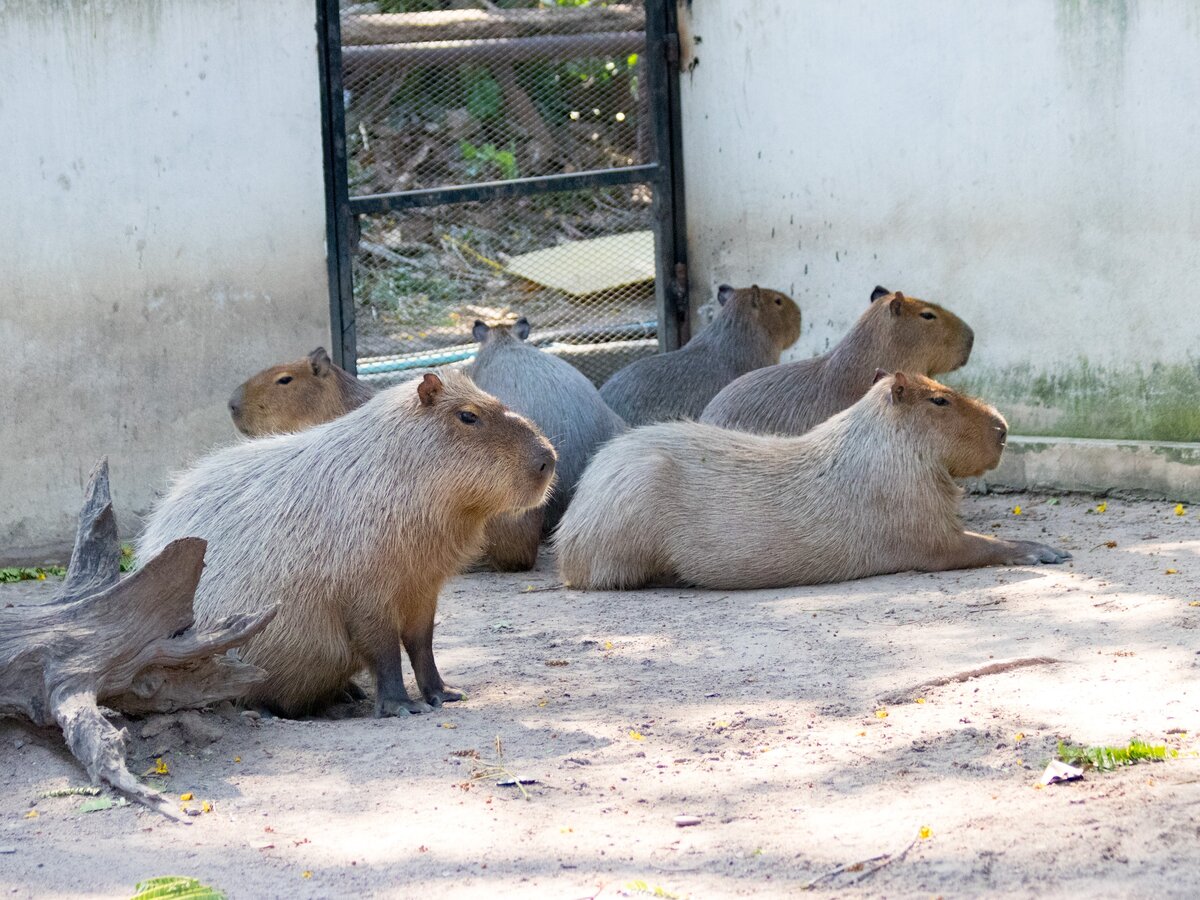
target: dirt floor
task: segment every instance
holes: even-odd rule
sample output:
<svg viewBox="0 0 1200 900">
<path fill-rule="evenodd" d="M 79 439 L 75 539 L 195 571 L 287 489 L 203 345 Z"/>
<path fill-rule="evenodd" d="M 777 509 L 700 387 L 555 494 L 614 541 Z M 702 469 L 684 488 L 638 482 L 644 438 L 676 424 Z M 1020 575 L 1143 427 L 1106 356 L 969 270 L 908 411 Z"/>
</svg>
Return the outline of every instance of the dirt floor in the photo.
<svg viewBox="0 0 1200 900">
<path fill-rule="evenodd" d="M 1173 503 L 1086 499 L 1015 496 L 970 497 L 964 506 L 970 526 L 997 535 L 1041 539 L 1071 549 L 1070 565 L 888 576 L 835 586 L 735 593 L 686 590 L 591 594 L 559 589 L 549 560 L 526 575 L 471 574 L 452 583 L 444 594 L 436 643 L 442 672 L 470 699 L 427 716 L 379 721 L 364 717 L 305 721 L 259 719 L 230 710 L 180 722 L 129 722 L 131 769 L 150 770 L 161 755 L 166 791 L 212 805 L 185 827 L 136 806 L 83 813 L 88 796 L 43 797 L 50 790 L 87 783 L 56 735 L 0 723 L 0 892 L 16 896 L 129 896 L 138 880 L 166 874 L 193 875 L 235 897 L 419 896 L 690 897 L 790 894 L 831 872 L 812 891 L 836 896 L 1196 896 L 1200 872 L 1200 508 L 1178 516 Z M 1177 757 L 1038 789 L 1038 778 L 1061 738 L 1083 744 L 1123 744 L 1135 736 L 1179 751 Z M 921 684 L 988 664 L 1037 656 L 1057 660 L 936 687 Z M 46 597 L 52 585 L 0 587 L 0 604 Z M 497 784 L 511 776 L 532 780 L 524 789 Z M 678 828 L 676 816 L 694 816 L 700 823 Z"/>
</svg>

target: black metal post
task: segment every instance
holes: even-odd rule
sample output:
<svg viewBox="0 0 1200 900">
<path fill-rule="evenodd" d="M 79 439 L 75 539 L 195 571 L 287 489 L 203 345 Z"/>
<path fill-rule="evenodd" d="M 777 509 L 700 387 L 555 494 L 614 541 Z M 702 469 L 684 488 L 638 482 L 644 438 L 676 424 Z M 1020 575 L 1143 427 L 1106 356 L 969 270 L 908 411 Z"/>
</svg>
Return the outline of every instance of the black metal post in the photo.
<svg viewBox="0 0 1200 900">
<path fill-rule="evenodd" d="M 660 325 L 658 337 L 661 352 L 676 349 L 686 342 L 688 335 L 689 303 L 687 285 L 687 256 L 682 167 L 678 81 L 679 51 L 675 0 L 646 0 L 647 56 L 646 72 L 653 118 L 656 159 L 659 165 L 654 186 L 654 213 L 656 236 L 656 303 Z"/>
<path fill-rule="evenodd" d="M 326 202 L 326 246 L 332 340 L 331 354 L 336 364 L 355 374 L 357 355 L 351 254 L 354 220 L 349 200 L 342 72 L 339 0 L 317 0 L 317 30 L 321 96 Z"/>
</svg>

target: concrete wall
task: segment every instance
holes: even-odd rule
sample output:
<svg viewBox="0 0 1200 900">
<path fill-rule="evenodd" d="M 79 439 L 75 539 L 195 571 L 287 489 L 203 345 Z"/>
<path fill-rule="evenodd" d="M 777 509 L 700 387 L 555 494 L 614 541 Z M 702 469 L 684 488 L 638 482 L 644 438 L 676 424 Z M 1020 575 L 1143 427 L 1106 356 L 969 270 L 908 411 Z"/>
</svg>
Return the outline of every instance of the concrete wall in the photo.
<svg viewBox="0 0 1200 900">
<path fill-rule="evenodd" d="M 862 310 L 875 283 L 948 305 L 976 327 L 976 354 L 962 372 L 947 379 L 997 402 L 1020 434 L 1194 442 L 1200 440 L 1200 317 L 1196 310 L 1200 258 L 1200 6 L 1192 0 L 1015 0 L 1004 2 L 838 0 L 697 0 L 681 6 L 685 61 L 696 65 L 683 79 L 684 148 L 692 282 L 705 300 L 718 282 L 757 282 L 791 292 L 804 310 L 804 332 L 793 356 L 820 353 L 837 341 Z"/>
<path fill-rule="evenodd" d="M 8 0 L 0 4 L 0 185 L 0 341 L 6 363 L 0 391 L 0 559 L 53 556 L 70 540 L 83 483 L 96 458 L 107 453 L 112 463 L 115 504 L 127 536 L 171 471 L 207 449 L 235 439 L 224 405 L 233 387 L 264 364 L 301 355 L 330 338 L 324 242 L 325 220 L 315 9 L 313 0 L 123 0 L 119 2 Z"/>
</svg>

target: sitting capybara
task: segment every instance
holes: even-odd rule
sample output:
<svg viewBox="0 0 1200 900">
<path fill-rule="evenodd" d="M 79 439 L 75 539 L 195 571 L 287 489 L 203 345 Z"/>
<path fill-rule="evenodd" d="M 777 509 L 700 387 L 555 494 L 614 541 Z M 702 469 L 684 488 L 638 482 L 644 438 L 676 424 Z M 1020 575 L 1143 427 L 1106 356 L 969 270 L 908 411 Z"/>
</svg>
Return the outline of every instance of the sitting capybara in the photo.
<svg viewBox="0 0 1200 900">
<path fill-rule="evenodd" d="M 737 379 L 717 394 L 700 415 L 700 422 L 760 434 L 799 435 L 860 399 L 870 389 L 877 367 L 891 371 L 916 371 L 928 376 L 955 370 L 966 363 L 975 338 L 970 327 L 947 309 L 877 286 L 872 293 L 870 306 L 840 343 L 823 356 L 761 368 Z"/>
<path fill-rule="evenodd" d="M 332 420 L 362 405 L 374 395 L 374 391 L 331 361 L 324 347 L 319 347 L 303 358 L 292 362 L 267 368 L 253 376 L 235 390 L 228 404 L 235 426 L 245 435 L 252 437 L 297 431 Z"/>
<path fill-rule="evenodd" d="M 554 538 L 563 578 L 572 587 L 595 589 L 633 588 L 666 580 L 713 588 L 760 588 L 833 582 L 907 570 L 934 571 L 969 567 L 1062 562 L 1070 555 L 1039 543 L 1001 540 L 963 530 L 959 512 L 961 490 L 953 479 L 979 475 L 997 465 L 1006 441 L 1007 423 L 993 408 L 920 375 L 879 373 L 880 379 L 859 402 L 800 437 L 785 438 L 748 434 L 697 423 L 669 423 L 637 429 L 612 441 L 595 455 Z"/>
<path fill-rule="evenodd" d="M 617 371 L 602 387 L 600 393 L 605 402 L 631 426 L 698 417 L 711 399 L 728 383 L 750 371 L 779 363 L 780 353 L 799 338 L 802 314 L 794 302 L 781 292 L 754 287 L 737 289 L 722 284 L 717 291 L 720 307 L 713 321 L 685 346 L 677 350 L 638 360 Z"/>
<path fill-rule="evenodd" d="M 577 481 L 597 447 L 625 429 L 625 424 L 603 401 L 591 381 L 569 363 L 526 343 L 531 328 L 524 316 L 512 325 L 489 326 L 477 319 L 472 333 L 482 346 L 468 371 L 477 385 L 534 422 L 551 441 L 558 455 L 556 482 L 547 505 L 520 514 L 495 517 L 487 526 L 487 559 L 490 564 L 503 571 L 525 570 L 534 567 L 542 534 L 555 526 L 569 503 Z"/>
<path fill-rule="evenodd" d="M 449 371 L 391 388 L 345 416 L 304 431 L 247 442 L 215 452 L 181 475 L 150 517 L 136 550 L 147 560 L 177 537 L 198 536 L 208 540 L 205 566 L 195 598 L 197 621 L 210 624 L 230 615 L 280 605 L 274 621 L 242 649 L 243 658 L 267 671 L 267 679 L 253 688 L 247 700 L 293 717 L 317 709 L 345 689 L 352 675 L 366 665 L 375 677 L 377 716 L 423 711 L 462 696 L 445 686 L 435 664 L 432 641 L 438 594 L 444 580 L 462 569 L 481 549 L 485 523 L 493 516 L 541 505 L 554 473 L 555 451 L 534 425 L 476 387 L 464 374 Z M 410 700 L 401 669 L 402 648 L 407 651 L 423 699 Z"/>
</svg>

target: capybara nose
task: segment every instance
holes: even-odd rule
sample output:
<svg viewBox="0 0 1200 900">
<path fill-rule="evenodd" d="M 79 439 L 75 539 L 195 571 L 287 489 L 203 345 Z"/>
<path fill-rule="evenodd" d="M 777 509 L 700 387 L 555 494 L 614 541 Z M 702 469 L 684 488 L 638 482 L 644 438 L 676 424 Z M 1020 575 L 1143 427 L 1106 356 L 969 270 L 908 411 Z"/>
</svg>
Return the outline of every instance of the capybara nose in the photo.
<svg viewBox="0 0 1200 900">
<path fill-rule="evenodd" d="M 243 388 L 239 386 L 231 396 L 228 402 L 228 406 L 231 414 L 235 416 L 240 413 L 244 396 Z"/>
<path fill-rule="evenodd" d="M 1006 425 L 1002 424 L 996 426 L 996 431 L 997 429 L 999 443 L 1002 448 L 1006 446 L 1007 432 L 1008 434 Z"/>
<path fill-rule="evenodd" d="M 965 326 L 965 354 L 969 356 L 972 349 L 975 336 L 973 330 L 969 326 Z"/>
<path fill-rule="evenodd" d="M 553 473 L 556 462 L 556 454 L 552 447 L 539 448 L 534 459 L 534 467 L 537 472 L 548 475 Z"/>
</svg>

